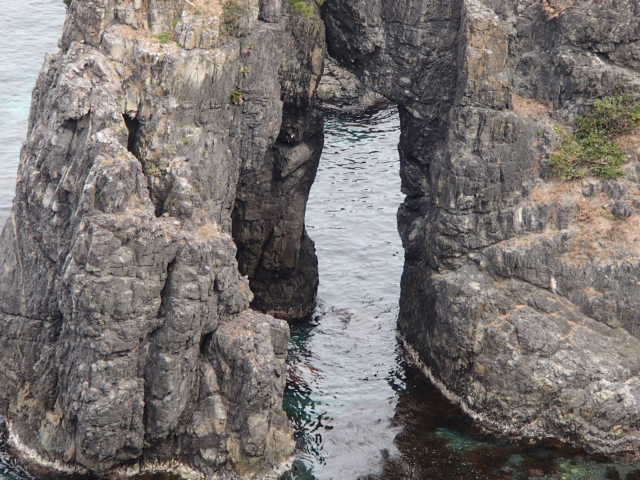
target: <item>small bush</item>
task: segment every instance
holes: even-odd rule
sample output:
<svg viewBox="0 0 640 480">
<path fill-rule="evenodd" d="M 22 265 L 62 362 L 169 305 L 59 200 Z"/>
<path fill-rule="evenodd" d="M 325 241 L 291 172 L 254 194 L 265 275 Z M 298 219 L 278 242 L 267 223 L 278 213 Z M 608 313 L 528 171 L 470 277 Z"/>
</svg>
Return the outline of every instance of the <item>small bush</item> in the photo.
<svg viewBox="0 0 640 480">
<path fill-rule="evenodd" d="M 160 44 L 166 44 L 170 42 L 173 38 L 172 34 L 167 32 L 164 32 L 157 35 L 156 38 L 159 40 Z"/>
<path fill-rule="evenodd" d="M 313 16 L 315 13 L 315 8 L 309 3 L 305 0 L 289 0 L 295 11 L 304 16 L 308 18 Z"/>
<path fill-rule="evenodd" d="M 235 90 L 231 95 L 230 100 L 233 105 L 240 105 L 244 104 L 245 100 L 245 93 L 239 90 Z"/>
<path fill-rule="evenodd" d="M 615 142 L 615 137 L 631 132 L 640 125 L 640 103 L 634 102 L 630 97 L 624 96 L 617 97 L 606 97 L 595 102 L 593 109 L 587 114 L 577 120 L 577 127 L 574 133 L 569 133 L 560 129 L 556 130 L 560 137 L 560 148 L 551 157 L 551 163 L 557 173 L 565 180 L 573 180 L 582 178 L 588 175 L 611 179 L 621 177 L 623 173 L 621 167 L 628 160 L 627 156 Z"/>
<path fill-rule="evenodd" d="M 636 128 L 640 121 L 640 103 L 634 102 L 632 98 L 628 96 L 619 96 L 615 97 L 606 97 L 595 102 L 594 106 L 590 112 L 577 120 L 577 127 L 576 136 L 581 137 L 586 137 L 596 132 L 609 136 L 619 136 L 630 132 Z"/>
</svg>

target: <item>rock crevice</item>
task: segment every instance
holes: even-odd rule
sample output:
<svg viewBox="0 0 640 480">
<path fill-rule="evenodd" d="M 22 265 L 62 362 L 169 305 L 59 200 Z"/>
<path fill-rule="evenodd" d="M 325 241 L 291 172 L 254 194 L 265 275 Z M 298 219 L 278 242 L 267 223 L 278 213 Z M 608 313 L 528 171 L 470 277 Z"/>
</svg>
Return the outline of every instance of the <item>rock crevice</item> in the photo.
<svg viewBox="0 0 640 480">
<path fill-rule="evenodd" d="M 27 140 L 22 151 L 14 208 L 0 238 L 0 379 L 0 405 L 15 451 L 49 471 L 96 473 L 107 477 L 163 470 L 198 478 L 258 478 L 277 471 L 293 453 L 292 431 L 281 408 L 289 327 L 269 314 L 294 321 L 312 313 L 317 287 L 317 260 L 303 219 L 322 148 L 322 120 L 314 104 L 325 57 L 325 23 L 330 54 L 357 79 L 354 96 L 360 104 L 373 91 L 399 106 L 401 122 L 400 162 L 404 200 L 397 217 L 406 254 L 399 326 L 413 357 L 442 389 L 490 432 L 516 437 L 557 438 L 604 455 L 636 455 L 640 445 L 640 358 L 638 210 L 638 131 L 620 140 L 629 157 L 623 178 L 565 183 L 554 177 L 549 159 L 560 143 L 555 127 L 571 125 L 597 98 L 622 92 L 640 99 L 640 32 L 638 5 L 631 0 L 586 0 L 560 3 L 552 0 L 330 0 L 323 6 L 324 25 L 313 2 L 309 16 L 281 0 L 73 0 L 58 52 L 48 57 L 34 91 Z"/>
</svg>

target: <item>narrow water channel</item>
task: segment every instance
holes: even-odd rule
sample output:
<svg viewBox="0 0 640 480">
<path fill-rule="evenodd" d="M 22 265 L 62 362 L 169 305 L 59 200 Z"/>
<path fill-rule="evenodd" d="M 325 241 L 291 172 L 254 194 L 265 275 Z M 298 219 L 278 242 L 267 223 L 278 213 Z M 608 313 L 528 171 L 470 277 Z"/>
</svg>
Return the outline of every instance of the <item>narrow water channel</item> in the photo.
<svg viewBox="0 0 640 480">
<path fill-rule="evenodd" d="M 460 412 L 428 384 L 420 373 L 405 364 L 396 339 L 396 320 L 403 255 L 396 228 L 396 210 L 401 200 L 397 146 L 400 125 L 396 111 L 391 110 L 358 119 L 327 118 L 327 141 L 316 183 L 313 187 L 308 210 L 308 228 L 317 245 L 321 276 L 318 309 L 313 320 L 293 326 L 285 406 L 296 429 L 299 453 L 294 470 L 286 477 L 297 480 L 474 480 L 541 479 L 574 480 L 640 480 L 638 466 L 607 464 L 565 449 L 500 443 L 479 434 Z M 24 139 L 31 92 L 46 52 L 54 51 L 64 18 L 63 0 L 2 0 L 0 50 L 0 223 L 4 223 L 10 207 L 21 143 Z M 0 438 L 0 480 L 23 480 L 27 478 L 3 452 Z"/>
<path fill-rule="evenodd" d="M 320 270 L 319 305 L 315 316 L 309 322 L 293 326 L 289 362 L 289 381 L 285 398 L 285 406 L 296 427 L 299 455 L 289 480 L 491 480 L 548 479 L 571 480 L 640 479 L 638 466 L 608 464 L 556 445 L 541 446 L 515 445 L 482 436 L 458 408 L 449 402 L 425 380 L 424 376 L 405 362 L 396 338 L 396 325 L 403 258 L 402 246 L 396 229 L 396 211 L 403 197 L 400 192 L 398 145 L 400 127 L 398 114 L 394 109 L 356 119 L 328 118 L 325 123 L 326 141 L 316 181 L 312 188 L 307 211 L 307 227 L 316 244 Z"/>
<path fill-rule="evenodd" d="M 401 200 L 398 153 L 399 123 L 397 112 L 391 110 L 358 120 L 327 119 L 325 149 L 308 204 L 307 223 L 309 233 L 316 243 L 321 279 L 317 314 L 311 322 L 293 327 L 290 354 L 290 379 L 285 404 L 296 420 L 305 452 L 300 459 L 320 479 L 354 479 L 369 472 L 388 453 L 393 455 L 393 440 L 399 430 L 392 423 L 396 401 L 395 383 L 402 383 L 396 360 L 398 353 L 395 331 L 403 259 L 402 246 L 396 229 L 396 212 Z"/>
</svg>

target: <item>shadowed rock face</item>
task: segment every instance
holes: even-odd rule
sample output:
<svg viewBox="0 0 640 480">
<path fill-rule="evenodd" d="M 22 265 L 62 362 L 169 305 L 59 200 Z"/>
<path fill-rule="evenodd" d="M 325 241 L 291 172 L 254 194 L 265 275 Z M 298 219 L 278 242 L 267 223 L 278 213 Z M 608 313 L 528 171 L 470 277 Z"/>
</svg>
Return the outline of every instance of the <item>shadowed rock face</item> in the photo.
<svg viewBox="0 0 640 480">
<path fill-rule="evenodd" d="M 231 5 L 215 0 L 73 0 L 58 53 L 48 57 L 34 92 L 28 135 L 22 154 L 14 209 L 0 240 L 0 413 L 6 417 L 12 445 L 21 456 L 51 471 L 102 473 L 112 477 L 118 471 L 170 470 L 190 476 L 248 477 L 277 469 L 294 451 L 290 428 L 282 408 L 288 331 L 287 323 L 248 309 L 253 296 L 243 272 L 258 279 L 267 268 L 284 283 L 298 275 L 315 276 L 313 247 L 303 228 L 305 197 L 314 175 L 322 137 L 310 103 L 322 67 L 324 34 L 318 18 L 299 18 L 276 0 L 239 0 Z M 247 239 L 272 239 L 257 268 L 246 268 Z M 284 286 L 269 298 L 258 288 L 256 302 L 271 312 L 288 290 Z M 273 171 L 269 186 L 248 180 L 262 175 L 265 164 Z M 300 306 L 314 303 L 315 290 L 301 292 Z M 252 214 L 258 215 L 263 226 L 253 238 L 253 233 Z M 298 212 L 283 223 L 282 208 Z M 283 189 L 297 192 L 285 205 Z M 241 267 L 239 271 L 233 234 L 237 237 Z"/>
<path fill-rule="evenodd" d="M 323 75 L 317 91 L 318 100 L 321 108 L 330 113 L 357 115 L 381 109 L 389 106 L 389 101 L 381 95 L 368 88 L 355 74 L 342 67 L 329 56 L 325 62 Z"/>
<path fill-rule="evenodd" d="M 314 104 L 316 89 L 322 72 L 325 53 L 324 40 L 324 26 L 320 18 L 310 18 L 294 12 L 286 25 L 289 41 L 279 53 L 282 58 L 279 72 L 283 114 L 280 132 L 265 156 L 241 154 L 242 163 L 233 219 L 233 236 L 238 246 L 238 260 L 241 273 L 248 276 L 255 296 L 252 307 L 280 318 L 294 321 L 310 316 L 314 310 L 318 283 L 318 269 L 314 244 L 305 231 L 305 211 L 310 189 L 314 180 L 323 146 L 323 121 Z M 255 128 L 260 128 L 261 118 L 256 118 L 249 121 L 243 135 L 251 139 Z M 262 62 L 261 51 L 251 52 Z M 284 0 L 283 5 L 291 9 L 289 0 Z"/>
<path fill-rule="evenodd" d="M 599 453 L 635 456 L 640 446 L 640 298 L 638 294 L 640 259 L 638 220 L 640 135 L 630 135 L 622 141 L 631 157 L 624 179 L 562 183 L 551 175 L 548 156 L 558 147 L 554 125 L 572 123 L 596 98 L 623 92 L 640 97 L 640 6 L 634 1 L 460 0 L 334 0 L 325 7 L 329 52 L 370 86 L 399 105 L 403 129 L 400 148 L 403 191 L 407 197 L 399 212 L 399 227 L 406 251 L 399 327 L 413 357 L 437 385 L 489 431 L 516 437 L 558 438 Z"/>
<path fill-rule="evenodd" d="M 321 122 L 312 107 L 324 56 L 324 30 L 317 17 L 300 16 L 288 1 L 260 0 L 73 0 L 58 53 L 48 58 L 35 90 L 27 140 L 22 153 L 15 204 L 0 241 L 0 412 L 6 417 L 12 445 L 19 454 L 50 471 L 99 473 L 110 476 L 163 469 L 194 477 L 253 477 L 277 470 L 293 451 L 290 429 L 281 407 L 288 335 L 287 324 L 248 307 L 293 320 L 311 313 L 315 299 L 317 267 L 312 243 L 304 229 L 304 210 L 322 146 Z M 632 454 L 640 449 L 640 296 L 639 152 L 640 136 L 633 134 L 622 140 L 632 157 L 623 179 L 565 184 L 551 177 L 548 158 L 557 145 L 554 124 L 570 123 L 598 97 L 622 91 L 640 97 L 640 6 L 630 0 L 349 0 L 330 0 L 324 7 L 332 55 L 370 87 L 399 105 L 402 123 L 401 156 L 404 202 L 398 216 L 406 253 L 399 325 L 411 354 L 438 386 L 490 431 L 517 437 L 555 437 L 603 454 Z"/>
</svg>

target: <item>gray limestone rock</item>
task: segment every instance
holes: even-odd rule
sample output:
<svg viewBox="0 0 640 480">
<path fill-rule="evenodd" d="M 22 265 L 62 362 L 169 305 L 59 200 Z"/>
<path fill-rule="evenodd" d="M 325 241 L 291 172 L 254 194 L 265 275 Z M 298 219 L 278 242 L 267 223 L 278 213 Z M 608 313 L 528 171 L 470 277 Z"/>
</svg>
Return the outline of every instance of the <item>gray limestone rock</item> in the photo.
<svg viewBox="0 0 640 480">
<path fill-rule="evenodd" d="M 631 157 L 623 179 L 564 183 L 552 175 L 548 159 L 559 143 L 553 126 L 570 124 L 598 98 L 623 92 L 640 99 L 640 10 L 636 1 L 462 0 L 335 0 L 324 7 L 330 53 L 369 86 L 399 105 L 403 130 L 400 148 L 403 192 L 408 196 L 399 211 L 399 227 L 406 252 L 399 325 L 410 354 L 438 386 L 490 432 L 521 438 L 556 438 L 604 455 L 637 457 L 640 446 L 640 248 L 640 231 L 635 208 L 639 203 L 638 147 L 640 131 L 621 140 Z"/>
<path fill-rule="evenodd" d="M 314 180 L 323 146 L 323 120 L 315 107 L 315 94 L 322 71 L 325 54 L 325 27 L 319 16 L 307 17 L 296 12 L 287 0 L 282 5 L 288 9 L 287 37 L 288 43 L 281 46 L 283 57 L 279 73 L 282 90 L 282 123 L 278 136 L 271 144 L 265 156 L 242 152 L 242 163 L 233 218 L 233 236 L 238 246 L 238 259 L 241 272 L 249 277 L 254 296 L 252 308 L 292 321 L 309 317 L 314 311 L 318 281 L 318 269 L 314 245 L 305 228 L 305 211 L 310 189 Z M 262 124 L 262 119 L 258 117 L 245 124 L 243 135 L 250 138 Z M 258 62 L 263 62 L 262 50 L 250 53 Z"/>
<path fill-rule="evenodd" d="M 49 472 L 86 472 L 112 478 L 147 471 L 169 471 L 196 478 L 256 478 L 273 475 L 294 451 L 290 428 L 282 410 L 288 325 L 248 307 L 293 320 L 311 313 L 318 283 L 314 247 L 303 226 L 306 201 L 322 147 L 322 125 L 313 103 L 325 58 L 324 27 L 317 15 L 301 15 L 285 0 L 72 0 L 59 53 L 48 57 L 34 93 L 27 140 L 22 151 L 14 209 L 0 237 L 0 385 L 0 411 L 6 418 L 10 444 L 19 455 Z M 640 99 L 640 6 L 633 0 L 330 0 L 323 8 L 331 55 L 360 81 L 329 64 L 322 95 L 361 106 L 371 90 L 399 105 L 402 128 L 400 151 L 403 192 L 408 195 L 397 216 L 406 254 L 399 324 L 410 354 L 436 384 L 489 431 L 514 437 L 557 438 L 602 454 L 636 456 L 640 448 L 640 215 L 640 133 L 620 139 L 631 158 L 621 179 L 563 183 L 552 175 L 548 157 L 558 147 L 555 125 L 569 125 L 599 97 L 624 92 Z"/>
<path fill-rule="evenodd" d="M 321 108 L 330 113 L 352 114 L 354 115 L 361 114 L 386 107 L 390 103 L 386 98 L 365 86 L 355 74 L 342 67 L 330 56 L 325 62 L 323 75 L 317 93 Z"/>
<path fill-rule="evenodd" d="M 239 203 L 268 224 L 260 232 L 273 241 L 262 263 L 278 278 L 295 277 L 292 285 L 267 297 L 256 287 L 261 304 L 278 302 L 296 287 L 296 275 L 307 275 L 311 287 L 298 302 L 308 308 L 316 298 L 313 247 L 303 230 L 306 193 L 314 175 L 321 143 L 311 100 L 322 69 L 325 37 L 318 19 L 299 19 L 276 0 L 150 0 L 74 0 L 70 5 L 59 52 L 48 57 L 34 91 L 27 140 L 22 150 L 14 208 L 0 239 L 0 411 L 6 418 L 10 446 L 20 457 L 59 478 L 61 473 L 87 472 L 110 478 L 148 471 L 171 471 L 189 478 L 260 478 L 274 474 L 293 454 L 292 432 L 282 408 L 289 331 L 286 322 L 249 310 L 255 271 L 244 267 L 245 231 L 253 229 L 251 215 L 239 214 Z M 265 165 L 279 169 L 270 186 L 250 182 Z M 311 60 L 292 65 L 291 51 Z M 298 214 L 284 220 L 282 208 L 295 208 Z M 254 205 L 257 200 L 269 206 L 270 218 Z"/>
</svg>

